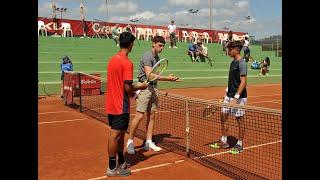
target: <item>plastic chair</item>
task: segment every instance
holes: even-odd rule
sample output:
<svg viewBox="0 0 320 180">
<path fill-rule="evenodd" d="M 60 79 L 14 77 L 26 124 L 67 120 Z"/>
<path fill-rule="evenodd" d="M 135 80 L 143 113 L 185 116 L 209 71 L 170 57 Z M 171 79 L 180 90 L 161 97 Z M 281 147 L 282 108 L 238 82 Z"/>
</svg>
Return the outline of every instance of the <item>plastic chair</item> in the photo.
<svg viewBox="0 0 320 180">
<path fill-rule="evenodd" d="M 45 27 L 45 23 L 42 21 L 38 21 L 38 35 L 39 37 L 40 33 L 41 30 L 43 36 L 43 32 L 45 32 L 45 36 L 47 36 L 47 29 Z"/>
<path fill-rule="evenodd" d="M 199 36 L 197 32 L 196 31 L 192 31 L 191 34 L 194 39 L 195 44 L 196 43 Z"/>
<path fill-rule="evenodd" d="M 182 38 L 181 41 L 183 38 L 185 43 L 188 37 L 189 40 L 190 37 L 187 31 L 183 31 L 182 29 L 181 33 L 182 31 Z"/>
<path fill-rule="evenodd" d="M 147 41 L 148 41 L 150 36 L 151 36 L 152 39 L 153 36 L 153 32 L 151 28 L 145 28 L 145 36 Z"/>
<path fill-rule="evenodd" d="M 139 40 L 141 40 L 141 36 L 142 36 L 144 40 L 145 38 L 145 33 L 143 28 L 136 28 L 137 38 Z"/>
<path fill-rule="evenodd" d="M 63 31 L 63 37 L 67 37 L 67 32 L 70 32 L 71 37 L 73 37 L 73 34 L 70 23 L 61 23 Z"/>
<path fill-rule="evenodd" d="M 203 32 L 204 38 L 206 43 L 209 43 L 209 38 L 211 43 L 212 43 L 212 39 L 207 32 Z"/>
</svg>

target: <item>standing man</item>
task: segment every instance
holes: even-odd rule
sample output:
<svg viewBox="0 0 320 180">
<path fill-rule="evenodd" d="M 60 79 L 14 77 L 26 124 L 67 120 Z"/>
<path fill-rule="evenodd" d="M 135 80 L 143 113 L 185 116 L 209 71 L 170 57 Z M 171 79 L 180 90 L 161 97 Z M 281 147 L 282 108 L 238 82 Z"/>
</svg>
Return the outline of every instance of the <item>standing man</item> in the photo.
<svg viewBox="0 0 320 180">
<path fill-rule="evenodd" d="M 246 61 L 247 63 L 249 61 L 250 53 L 249 44 L 250 42 L 248 36 L 245 36 L 244 39 L 243 46 L 244 58 Z"/>
<path fill-rule="evenodd" d="M 131 33 L 125 32 L 120 34 L 119 40 L 120 42 L 120 48 L 119 52 L 110 59 L 107 68 L 107 87 L 108 91 L 106 95 L 106 112 L 108 115 L 109 124 L 111 128 L 108 141 L 109 166 L 107 170 L 107 176 L 127 176 L 131 174 L 131 172 L 128 168 L 123 156 L 124 142 L 124 136 L 128 126 L 130 114 L 130 94 L 134 91 L 141 89 L 147 89 L 147 83 L 141 83 L 138 85 L 133 85 L 133 64 L 127 55 L 131 52 L 135 38 Z M 118 163 L 116 163 L 116 158 L 118 154 Z"/>
<path fill-rule="evenodd" d="M 168 27 L 169 32 L 170 36 L 170 44 L 169 48 L 177 48 L 176 43 L 176 31 L 175 33 L 176 29 L 176 25 L 174 24 L 174 20 L 172 20 L 170 25 Z"/>
<path fill-rule="evenodd" d="M 158 98 L 157 81 L 179 81 L 179 78 L 171 74 L 168 76 L 160 76 L 158 80 L 150 83 L 147 89 L 143 90 L 138 94 L 136 102 L 137 103 L 137 107 L 135 116 L 130 125 L 130 130 L 127 145 L 127 152 L 130 154 L 134 154 L 135 152 L 133 140 L 133 137 L 137 128 L 145 113 L 147 113 L 147 137 L 144 149 L 147 150 L 151 149 L 155 151 L 160 151 L 161 149 L 160 147 L 156 146 L 154 142 L 152 142 L 152 136 L 154 124 L 154 113 L 157 109 L 158 103 Z M 139 84 L 145 81 L 152 70 L 152 68 L 160 59 L 158 54 L 161 53 L 165 45 L 165 39 L 161 36 L 155 36 L 152 41 L 152 49 L 145 52 L 140 62 L 138 78 Z"/>
<path fill-rule="evenodd" d="M 117 46 L 119 46 L 119 34 L 121 33 L 118 32 L 119 24 L 116 24 L 113 28 L 111 34 L 112 32 L 112 37 L 115 41 Z"/>
<path fill-rule="evenodd" d="M 243 45 L 242 41 L 230 41 L 227 47 L 229 56 L 233 58 L 233 60 L 230 65 L 229 75 L 228 82 L 228 86 L 225 91 L 224 103 L 236 104 L 245 105 L 247 101 L 247 93 L 246 89 L 247 77 L 247 66 L 245 60 L 241 58 L 240 52 Z M 237 144 L 228 152 L 234 154 L 238 154 L 243 151 L 243 141 L 245 130 L 244 114 L 245 114 L 244 110 L 239 108 L 231 108 L 223 107 L 221 111 L 221 131 L 222 135 L 221 139 L 217 142 L 210 145 L 210 147 L 215 148 L 229 148 L 229 145 L 227 141 L 227 128 L 225 127 L 225 123 L 227 119 L 229 114 L 236 117 L 239 129 L 239 136 Z"/>
<path fill-rule="evenodd" d="M 62 73 L 61 74 L 61 87 L 60 85 L 61 93 L 61 98 L 63 98 L 63 87 L 64 75 L 65 71 L 73 71 L 73 65 L 70 58 L 68 56 L 64 56 L 62 59 L 62 63 L 60 64 L 60 68 Z"/>
</svg>

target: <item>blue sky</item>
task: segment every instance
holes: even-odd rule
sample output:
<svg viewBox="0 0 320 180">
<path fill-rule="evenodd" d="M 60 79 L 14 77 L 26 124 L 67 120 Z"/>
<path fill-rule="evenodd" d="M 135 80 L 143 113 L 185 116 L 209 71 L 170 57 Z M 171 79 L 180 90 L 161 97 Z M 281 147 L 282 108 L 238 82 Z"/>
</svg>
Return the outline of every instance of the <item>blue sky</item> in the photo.
<svg viewBox="0 0 320 180">
<path fill-rule="evenodd" d="M 72 19 L 80 19 L 79 5 L 82 1 L 85 6 L 85 15 L 87 21 L 98 19 L 111 22 L 128 23 L 131 18 L 138 18 L 141 24 L 160 25 L 167 25 L 171 19 L 175 19 L 177 27 L 188 24 L 188 27 L 201 28 L 209 29 L 209 0 L 106 0 L 94 0 L 38 0 L 38 15 L 44 17 L 50 17 L 51 13 L 51 2 L 55 2 L 58 7 L 63 7 L 68 8 L 67 12 L 63 14 L 63 18 Z M 221 30 L 225 27 L 229 27 L 231 30 L 236 31 L 248 32 L 250 35 L 254 35 L 258 39 L 266 36 L 282 34 L 282 0 L 212 0 L 212 28 Z M 200 10 L 197 14 L 192 15 L 186 11 L 191 8 Z M 251 16 L 250 22 L 244 17 Z M 59 18 L 61 14 L 57 14 Z"/>
</svg>

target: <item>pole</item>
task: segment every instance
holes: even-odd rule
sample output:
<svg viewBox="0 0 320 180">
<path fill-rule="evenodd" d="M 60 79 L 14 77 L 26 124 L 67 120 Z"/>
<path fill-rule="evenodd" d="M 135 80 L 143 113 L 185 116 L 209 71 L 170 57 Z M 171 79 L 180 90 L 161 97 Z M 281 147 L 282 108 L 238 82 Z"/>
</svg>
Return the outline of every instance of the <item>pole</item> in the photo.
<svg viewBox="0 0 320 180">
<path fill-rule="evenodd" d="M 209 28 L 211 31 L 212 27 L 212 0 L 209 0 L 209 9 L 210 7 L 209 12 Z"/>
<path fill-rule="evenodd" d="M 278 35 L 276 41 L 277 42 L 276 51 L 276 56 L 279 57 L 278 54 Z"/>
</svg>

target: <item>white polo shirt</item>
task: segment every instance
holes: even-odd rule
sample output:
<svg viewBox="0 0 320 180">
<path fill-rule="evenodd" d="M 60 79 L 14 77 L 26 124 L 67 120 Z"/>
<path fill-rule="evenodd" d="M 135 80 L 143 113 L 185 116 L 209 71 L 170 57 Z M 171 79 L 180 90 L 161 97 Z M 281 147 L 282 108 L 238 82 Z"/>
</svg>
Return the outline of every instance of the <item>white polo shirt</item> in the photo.
<svg viewBox="0 0 320 180">
<path fill-rule="evenodd" d="M 174 32 L 175 32 L 176 28 L 176 25 L 171 25 L 171 23 L 168 27 L 169 32 L 170 34 Z"/>
</svg>

